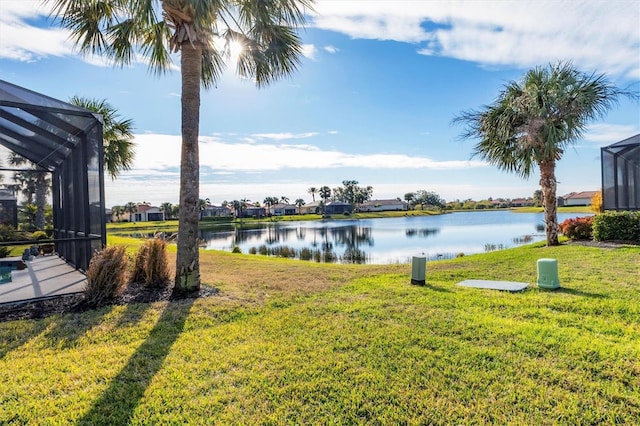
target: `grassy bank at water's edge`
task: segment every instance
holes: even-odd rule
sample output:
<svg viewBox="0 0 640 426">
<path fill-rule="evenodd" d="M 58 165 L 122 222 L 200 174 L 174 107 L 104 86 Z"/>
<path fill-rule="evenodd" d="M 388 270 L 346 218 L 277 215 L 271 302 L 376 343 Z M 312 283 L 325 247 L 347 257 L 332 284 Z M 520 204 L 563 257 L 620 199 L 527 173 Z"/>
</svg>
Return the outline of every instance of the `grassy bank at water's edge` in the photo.
<svg viewBox="0 0 640 426">
<path fill-rule="evenodd" d="M 125 424 L 194 423 L 247 424 L 326 423 L 449 424 L 635 423 L 640 415 L 640 247 L 606 249 L 568 245 L 551 248 L 533 245 L 427 264 L 427 286 L 410 286 L 410 265 L 348 265 L 322 264 L 209 251 L 201 253 L 202 281 L 221 290 L 218 296 L 202 299 L 105 307 L 95 311 L 52 316 L 41 320 L 0 322 L 0 424 Z M 562 289 L 544 292 L 533 285 L 520 294 L 457 287 L 456 282 L 471 278 L 536 282 L 536 259 L 543 257 L 558 258 Z"/>
</svg>

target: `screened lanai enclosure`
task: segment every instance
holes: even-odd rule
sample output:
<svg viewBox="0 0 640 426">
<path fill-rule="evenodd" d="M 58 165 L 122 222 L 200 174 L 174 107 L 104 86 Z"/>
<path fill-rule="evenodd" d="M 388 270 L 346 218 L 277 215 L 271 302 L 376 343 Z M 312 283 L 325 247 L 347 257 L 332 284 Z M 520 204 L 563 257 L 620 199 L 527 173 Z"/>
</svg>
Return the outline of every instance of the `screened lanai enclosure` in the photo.
<svg viewBox="0 0 640 426">
<path fill-rule="evenodd" d="M 639 134 L 602 148 L 601 149 L 603 200 L 603 210 L 640 210 L 640 134 Z"/>
<path fill-rule="evenodd" d="M 94 251 L 103 248 L 106 243 L 104 192 L 102 127 L 101 118 L 89 111 L 4 81 L 0 79 L 0 144 L 33 163 L 36 171 L 51 174 L 51 189 L 53 213 L 53 242 L 58 255 L 78 269 L 86 271 Z"/>
</svg>

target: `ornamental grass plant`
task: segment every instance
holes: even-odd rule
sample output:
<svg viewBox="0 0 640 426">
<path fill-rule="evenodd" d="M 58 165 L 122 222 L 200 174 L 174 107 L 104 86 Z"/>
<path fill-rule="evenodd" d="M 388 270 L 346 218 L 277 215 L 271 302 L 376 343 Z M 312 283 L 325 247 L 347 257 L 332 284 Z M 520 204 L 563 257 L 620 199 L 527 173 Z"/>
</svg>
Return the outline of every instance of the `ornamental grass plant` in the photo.
<svg viewBox="0 0 640 426">
<path fill-rule="evenodd" d="M 87 272 L 87 283 L 84 291 L 86 303 L 92 306 L 99 306 L 114 299 L 122 293 L 126 287 L 129 277 L 128 266 L 129 262 L 126 252 L 126 247 L 122 246 L 108 246 L 102 250 L 95 253 L 90 262 Z"/>
<path fill-rule="evenodd" d="M 165 240 L 154 238 L 147 241 L 139 247 L 135 257 L 132 275 L 132 281 L 137 282 L 143 282 L 146 287 L 164 287 L 168 286 L 171 280 L 171 270 L 167 255 L 167 246 Z"/>
</svg>

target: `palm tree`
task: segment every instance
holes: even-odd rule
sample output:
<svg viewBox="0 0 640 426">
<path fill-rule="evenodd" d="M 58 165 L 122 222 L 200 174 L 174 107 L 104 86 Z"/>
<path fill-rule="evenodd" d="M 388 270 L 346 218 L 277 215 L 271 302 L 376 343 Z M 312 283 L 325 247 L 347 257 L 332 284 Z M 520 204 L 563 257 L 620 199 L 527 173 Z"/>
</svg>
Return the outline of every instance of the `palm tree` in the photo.
<svg viewBox="0 0 640 426">
<path fill-rule="evenodd" d="M 37 166 L 25 158 L 12 151 L 9 156 L 9 163 L 14 166 L 19 166 L 28 165 L 34 169 L 15 172 L 13 178 L 19 187 L 26 199 L 25 204 L 35 204 L 36 210 L 34 214 L 33 223 L 36 229 L 44 229 L 46 220 L 45 221 L 46 198 L 51 190 L 51 180 L 48 173 L 43 170 L 39 170 Z"/>
<path fill-rule="evenodd" d="M 110 176 L 112 180 L 116 179 L 121 171 L 125 171 L 130 169 L 134 159 L 133 124 L 132 119 L 122 119 L 115 108 L 108 103 L 105 99 L 92 99 L 75 96 L 70 99 L 70 103 L 101 115 L 103 122 L 104 168 Z"/>
<path fill-rule="evenodd" d="M 171 220 L 173 211 L 173 207 L 172 203 L 168 202 L 165 202 L 161 204 L 160 208 L 164 213 L 166 221 L 167 220 Z"/>
<path fill-rule="evenodd" d="M 305 205 L 306 204 L 304 200 L 304 199 L 299 198 L 295 200 L 295 204 L 298 208 L 298 213 L 299 215 L 301 211 L 301 207 Z"/>
<path fill-rule="evenodd" d="M 315 202 L 315 194 L 318 193 L 318 189 L 315 187 L 309 187 L 307 191 L 312 197 L 313 202 Z"/>
<path fill-rule="evenodd" d="M 122 215 L 124 215 L 125 211 L 125 210 L 124 206 L 121 206 L 117 205 L 112 207 L 112 215 L 115 216 L 117 222 L 118 220 L 118 223 L 121 219 Z"/>
<path fill-rule="evenodd" d="M 263 200 L 263 204 L 264 204 L 266 208 L 267 214 L 270 214 L 270 207 L 278 203 L 278 198 L 276 197 L 272 197 L 268 196 Z"/>
<path fill-rule="evenodd" d="M 545 216 L 547 246 L 558 245 L 556 188 L 555 167 L 567 148 L 581 138 L 589 123 L 604 116 L 617 102 L 620 95 L 637 98 L 637 94 L 616 88 L 603 74 L 586 74 L 579 71 L 570 63 L 559 62 L 545 67 L 537 67 L 530 70 L 517 82 L 508 83 L 493 103 L 478 111 L 474 110 L 464 112 L 453 120 L 467 125 L 462 137 L 480 139 L 474 148 L 474 153 L 502 170 L 516 173 L 527 179 L 537 165 L 540 175 L 540 183 Z"/>
<path fill-rule="evenodd" d="M 243 48 L 238 57 L 236 71 L 241 77 L 253 80 L 258 87 L 263 87 L 280 78 L 291 75 L 300 63 L 302 44 L 295 30 L 305 23 L 305 10 L 311 7 L 313 0 L 281 0 L 277 1 L 237 0 L 206 1 L 202 0 L 104 0 L 100 2 L 71 0 L 44 0 L 54 5 L 54 13 L 60 17 L 61 25 L 71 30 L 73 40 L 83 53 L 104 55 L 118 65 L 129 65 L 137 55 L 145 55 L 152 71 L 161 74 L 169 70 L 172 64 L 171 53 L 180 52 L 180 64 L 182 83 L 182 138 L 178 242 L 174 291 L 176 295 L 199 291 L 200 285 L 198 242 L 199 160 L 198 138 L 201 84 L 205 89 L 213 87 L 219 79 L 232 46 L 240 44 Z M 214 37 L 227 41 L 222 49 L 215 46 Z"/>
<path fill-rule="evenodd" d="M 203 219 L 202 218 L 202 214 L 208 205 L 210 205 L 210 199 L 208 198 L 204 198 L 206 199 L 199 199 L 199 208 L 198 206 L 199 212 L 199 220 Z"/>
<path fill-rule="evenodd" d="M 124 207 L 124 211 L 125 213 L 129 213 L 129 220 L 132 221 L 131 216 L 133 213 L 137 212 L 137 204 L 133 202 L 127 202 Z"/>
<path fill-rule="evenodd" d="M 331 190 L 332 189 L 327 186 L 323 186 L 318 190 L 319 194 L 323 201 L 322 208 L 323 216 L 326 212 L 326 207 L 327 201 L 331 196 Z"/>
<path fill-rule="evenodd" d="M 289 198 L 285 196 L 282 196 L 281 195 L 280 200 L 283 204 L 288 204 L 290 200 Z"/>
</svg>

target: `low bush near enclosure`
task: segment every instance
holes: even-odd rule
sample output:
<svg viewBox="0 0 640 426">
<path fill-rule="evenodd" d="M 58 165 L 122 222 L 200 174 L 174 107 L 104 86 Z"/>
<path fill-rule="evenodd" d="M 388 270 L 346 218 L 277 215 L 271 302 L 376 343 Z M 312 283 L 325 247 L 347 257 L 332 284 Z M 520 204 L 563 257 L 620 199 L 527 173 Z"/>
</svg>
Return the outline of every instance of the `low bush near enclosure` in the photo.
<svg viewBox="0 0 640 426">
<path fill-rule="evenodd" d="M 559 224 L 559 231 L 571 240 L 588 240 L 592 239 L 593 216 L 570 218 Z"/>
<path fill-rule="evenodd" d="M 640 212 L 626 212 L 608 212 L 595 216 L 593 220 L 593 238 L 598 241 L 607 241 L 611 240 L 640 242 Z"/>
</svg>

